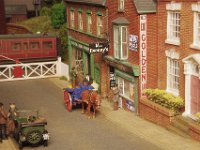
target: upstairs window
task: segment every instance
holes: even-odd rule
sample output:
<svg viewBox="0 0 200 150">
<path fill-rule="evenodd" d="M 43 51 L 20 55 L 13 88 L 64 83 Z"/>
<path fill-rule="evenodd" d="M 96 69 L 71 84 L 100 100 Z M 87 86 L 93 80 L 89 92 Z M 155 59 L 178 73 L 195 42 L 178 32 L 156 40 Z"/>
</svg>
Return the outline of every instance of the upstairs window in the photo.
<svg viewBox="0 0 200 150">
<path fill-rule="evenodd" d="M 124 0 L 117 0 L 119 1 L 118 6 L 118 11 L 124 11 Z"/>
<path fill-rule="evenodd" d="M 91 14 L 88 14 L 87 19 L 87 31 L 88 33 L 92 33 L 92 18 Z"/>
<path fill-rule="evenodd" d="M 78 15 L 78 24 L 79 30 L 83 30 L 83 23 L 82 12 L 79 12 Z"/>
<path fill-rule="evenodd" d="M 102 18 L 101 17 L 103 16 L 97 16 L 97 36 L 101 37 L 102 35 L 102 31 L 103 27 L 102 22 Z"/>
<path fill-rule="evenodd" d="M 193 31 L 193 43 L 191 44 L 191 48 L 200 49 L 200 3 L 195 3 L 197 4 L 193 4 L 192 7 L 192 11 L 194 12 Z"/>
<path fill-rule="evenodd" d="M 115 58 L 123 60 L 128 59 L 128 35 L 127 26 L 114 25 L 113 29 L 114 29 L 114 55 Z"/>
<path fill-rule="evenodd" d="M 168 10 L 167 17 L 167 38 L 165 42 L 170 44 L 179 45 L 180 43 L 180 13 L 181 5 L 180 3 L 176 3 L 172 2 L 173 3 L 167 4 L 167 12 Z"/>
<path fill-rule="evenodd" d="M 75 11 L 70 11 L 70 16 L 71 28 L 74 28 L 75 21 L 74 12 Z"/>
</svg>

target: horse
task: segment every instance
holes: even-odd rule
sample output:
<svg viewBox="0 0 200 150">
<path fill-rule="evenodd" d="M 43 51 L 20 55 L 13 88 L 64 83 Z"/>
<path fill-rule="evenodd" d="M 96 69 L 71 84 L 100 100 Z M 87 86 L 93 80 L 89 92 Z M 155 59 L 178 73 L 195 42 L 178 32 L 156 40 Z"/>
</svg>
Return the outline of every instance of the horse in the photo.
<svg viewBox="0 0 200 150">
<path fill-rule="evenodd" d="M 91 90 L 86 90 L 81 93 L 82 105 L 82 114 L 84 114 L 85 112 L 84 103 L 86 103 L 87 104 L 86 113 L 88 116 L 89 120 L 91 117 L 91 108 L 93 108 L 93 112 L 94 110 L 92 117 L 93 118 L 97 117 L 96 116 L 96 110 L 100 108 L 101 100 L 100 95 L 97 95 L 99 94 L 95 91 Z"/>
</svg>

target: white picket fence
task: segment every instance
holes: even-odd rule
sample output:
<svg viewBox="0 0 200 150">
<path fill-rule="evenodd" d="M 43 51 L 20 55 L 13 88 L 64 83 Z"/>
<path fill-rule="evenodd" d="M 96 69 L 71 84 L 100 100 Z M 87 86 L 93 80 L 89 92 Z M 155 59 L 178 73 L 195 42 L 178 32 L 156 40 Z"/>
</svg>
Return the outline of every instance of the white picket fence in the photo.
<svg viewBox="0 0 200 150">
<path fill-rule="evenodd" d="M 53 77 L 58 77 L 63 75 L 67 77 L 68 79 L 69 75 L 68 70 L 68 65 L 64 64 L 61 62 L 61 58 L 59 57 L 57 61 L 44 62 L 32 63 L 11 64 L 7 65 L 0 65 L 0 82 L 5 81 L 25 80 L 30 79 L 46 78 Z M 15 77 L 13 74 L 13 70 L 17 67 L 21 67 L 23 70 L 24 74 L 20 77 Z M 61 71 L 64 70 L 65 70 L 65 72 Z"/>
</svg>

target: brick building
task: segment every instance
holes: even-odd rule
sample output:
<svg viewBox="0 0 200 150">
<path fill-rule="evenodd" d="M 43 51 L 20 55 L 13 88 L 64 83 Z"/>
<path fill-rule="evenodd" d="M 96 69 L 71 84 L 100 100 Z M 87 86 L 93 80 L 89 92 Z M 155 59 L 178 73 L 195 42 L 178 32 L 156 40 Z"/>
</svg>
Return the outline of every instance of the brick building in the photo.
<svg viewBox="0 0 200 150">
<path fill-rule="evenodd" d="M 6 22 L 9 23 L 14 23 L 26 20 L 27 18 L 27 9 L 26 5 L 7 5 L 5 6 Z"/>
<path fill-rule="evenodd" d="M 157 13 L 158 17 L 158 64 L 158 88 L 164 89 L 168 92 L 178 95 L 185 99 L 185 111 L 183 115 L 190 116 L 200 111 L 200 3 L 196 0 L 184 1 L 186 0 L 178 0 L 174 1 L 166 0 L 158 0 L 158 9 Z"/>
<path fill-rule="evenodd" d="M 114 1 L 108 0 L 107 1 L 103 0 L 88 1 L 80 0 L 65 0 L 66 6 L 69 41 L 69 56 L 70 68 L 75 66 L 79 72 L 83 72 L 84 75 L 89 73 L 100 85 L 101 90 L 101 94 L 103 97 L 107 97 L 109 92 L 113 85 L 117 82 L 122 92 L 121 95 L 121 106 L 130 110 L 135 111 L 137 110 L 138 100 L 141 92 L 140 91 L 148 87 L 153 88 L 157 87 L 157 66 L 156 68 L 157 48 L 157 26 L 156 7 L 156 3 L 152 0 L 118 0 Z M 109 52 L 104 54 L 98 53 L 93 54 L 89 52 L 89 44 L 97 42 L 106 42 L 109 41 Z M 142 73 L 141 79 L 139 79 L 139 74 L 140 70 Z M 138 65 L 142 65 L 141 70 Z"/>
<path fill-rule="evenodd" d="M 108 9 L 108 17 L 109 43 L 109 51 L 108 55 L 104 57 L 107 64 L 107 82 L 107 92 L 112 88 L 112 82 L 118 83 L 119 88 L 121 92 L 120 97 L 121 97 L 120 106 L 126 109 L 133 111 L 137 111 L 138 105 L 138 100 L 140 96 L 142 91 L 146 88 L 153 88 L 157 87 L 157 69 L 156 65 L 157 51 L 157 28 L 156 24 L 157 20 L 156 11 L 156 3 L 152 0 L 118 0 L 114 1 L 107 1 Z"/>
<path fill-rule="evenodd" d="M 103 62 L 103 55 L 106 54 L 101 52 L 95 53 L 91 53 L 89 47 L 90 44 L 99 43 L 107 43 L 107 34 L 108 30 L 107 25 L 107 16 L 108 16 L 106 7 L 106 3 L 102 0 L 93 0 L 89 1 L 79 0 L 65 0 L 66 8 L 67 19 L 68 31 L 68 50 L 70 71 L 74 66 L 77 72 L 84 75 L 89 74 L 99 85 L 101 81 L 100 79 L 104 79 L 104 74 L 103 69 L 105 65 Z M 103 86 L 101 86 L 99 90 L 102 91 Z"/>
<path fill-rule="evenodd" d="M 5 34 L 6 33 L 6 29 L 5 16 L 5 11 L 4 4 L 4 0 L 0 0 L 0 34 Z"/>
</svg>

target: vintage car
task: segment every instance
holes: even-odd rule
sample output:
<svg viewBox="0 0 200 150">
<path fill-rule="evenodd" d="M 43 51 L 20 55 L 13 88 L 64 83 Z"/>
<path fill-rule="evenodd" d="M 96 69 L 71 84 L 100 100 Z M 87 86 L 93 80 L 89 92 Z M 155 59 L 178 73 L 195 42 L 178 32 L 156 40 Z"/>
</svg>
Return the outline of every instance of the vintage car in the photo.
<svg viewBox="0 0 200 150">
<path fill-rule="evenodd" d="M 48 135 L 48 133 L 45 127 L 47 124 L 47 123 L 46 119 L 39 116 L 38 110 L 21 110 L 17 111 L 18 116 L 14 119 L 15 127 L 14 133 L 14 137 L 18 143 L 19 145 L 19 149 L 22 149 L 25 144 L 33 146 L 38 146 L 38 145 L 46 143 L 46 140 L 50 139 L 48 138 L 44 139 L 45 135 L 49 136 Z"/>
</svg>

